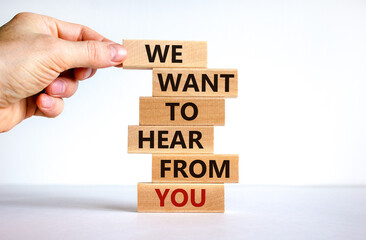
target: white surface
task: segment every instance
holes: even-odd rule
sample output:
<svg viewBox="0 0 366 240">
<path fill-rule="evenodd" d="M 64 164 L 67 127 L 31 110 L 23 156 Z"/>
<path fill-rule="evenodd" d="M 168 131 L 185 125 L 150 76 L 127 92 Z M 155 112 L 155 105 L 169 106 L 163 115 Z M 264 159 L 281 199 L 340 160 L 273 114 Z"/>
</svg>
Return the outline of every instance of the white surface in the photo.
<svg viewBox="0 0 366 240">
<path fill-rule="evenodd" d="M 226 100 L 226 127 L 215 127 L 215 153 L 240 154 L 240 183 L 259 184 L 347 184 L 351 185 L 366 184 L 366 127 L 366 5 L 365 1 L 349 0 L 340 1 L 302 0 L 199 1 L 195 0 L 179 1 L 143 1 L 119 0 L 107 1 L 65 0 L 61 1 L 41 0 L 1 0 L 0 5 L 0 24 L 4 23 L 21 11 L 30 11 L 48 15 L 67 21 L 85 24 L 111 39 L 120 43 L 122 38 L 147 39 L 208 40 L 208 67 L 213 68 L 239 68 L 239 98 Z M 138 96 L 151 96 L 151 71 L 107 69 L 99 72 L 90 80 L 82 82 L 75 96 L 66 100 L 64 113 L 56 119 L 35 118 L 27 120 L 10 132 L 0 135 L 0 183 L 39 184 L 135 184 L 139 181 L 151 181 L 151 157 L 147 155 L 127 155 L 127 124 L 138 124 Z"/>
<path fill-rule="evenodd" d="M 152 239 L 198 239 L 213 239 L 280 240 L 292 239 L 301 240 L 342 240 L 346 239 L 359 240 L 364 240 L 366 235 L 366 188 L 284 187 L 247 187 L 226 185 L 226 214 L 208 213 L 203 214 L 183 213 L 136 213 L 136 186 L 92 187 L 63 187 L 59 186 L 37 187 L 0 187 L 0 240 L 50 240 L 66 240 L 73 239 L 77 240 Z"/>
</svg>

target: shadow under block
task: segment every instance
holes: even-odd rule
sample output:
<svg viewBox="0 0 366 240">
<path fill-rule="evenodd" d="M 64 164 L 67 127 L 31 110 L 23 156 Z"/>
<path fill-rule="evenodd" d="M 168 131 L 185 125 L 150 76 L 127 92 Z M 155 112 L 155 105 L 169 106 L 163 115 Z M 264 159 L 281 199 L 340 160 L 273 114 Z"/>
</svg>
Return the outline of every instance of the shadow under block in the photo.
<svg viewBox="0 0 366 240">
<path fill-rule="evenodd" d="M 213 153 L 214 147 L 214 126 L 137 126 L 133 125 L 128 127 L 128 152 L 131 153 Z"/>
<path fill-rule="evenodd" d="M 216 183 L 239 183 L 239 156 L 235 154 L 231 154 L 223 155 L 219 154 L 215 155 L 208 154 L 204 155 L 182 155 L 173 154 L 157 155 L 153 154 L 152 157 L 152 182 L 193 182 Z"/>
<path fill-rule="evenodd" d="M 182 96 L 215 97 L 229 97 L 234 98 L 238 96 L 238 71 L 235 69 L 196 69 L 190 68 L 186 69 L 172 68 L 153 68 L 153 96 L 166 96 L 173 97 Z"/>
<path fill-rule="evenodd" d="M 137 208 L 138 212 L 224 212 L 225 209 L 224 184 L 180 184 L 158 183 L 138 183 L 138 206 Z"/>
<path fill-rule="evenodd" d="M 127 57 L 123 64 L 123 68 L 128 69 L 150 69 L 158 67 L 177 67 L 181 68 L 194 67 L 198 67 L 205 68 L 207 65 L 207 42 L 203 41 L 177 41 L 155 40 L 123 40 L 123 45 L 127 50 Z"/>
<path fill-rule="evenodd" d="M 225 99 L 221 98 L 187 98 L 183 97 L 179 98 L 165 97 L 140 97 L 139 110 L 139 124 L 142 125 L 221 125 L 225 125 Z"/>
</svg>

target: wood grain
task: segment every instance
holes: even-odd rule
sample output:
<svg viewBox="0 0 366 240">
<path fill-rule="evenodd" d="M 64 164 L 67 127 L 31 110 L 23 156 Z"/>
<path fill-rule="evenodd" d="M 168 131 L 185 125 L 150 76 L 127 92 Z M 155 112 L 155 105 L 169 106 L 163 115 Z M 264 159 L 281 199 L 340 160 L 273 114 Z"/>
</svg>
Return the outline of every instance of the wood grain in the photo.
<svg viewBox="0 0 366 240">
<path fill-rule="evenodd" d="M 182 98 L 162 97 L 140 97 L 139 124 L 142 125 L 221 125 L 225 125 L 225 99 L 221 98 L 188 98 L 180 97 Z"/>
<path fill-rule="evenodd" d="M 214 126 L 128 126 L 128 152 L 131 153 L 213 153 L 214 147 Z M 150 141 L 142 141 L 142 144 L 139 144 L 139 140 L 143 140 L 143 138 L 150 138 Z M 139 136 L 141 131 L 142 138 Z M 150 145 L 152 141 L 153 145 Z"/>
<path fill-rule="evenodd" d="M 224 184 L 178 184 L 156 183 L 138 183 L 138 212 L 225 212 Z M 193 191 L 194 196 L 191 195 Z"/>
<path fill-rule="evenodd" d="M 235 69 L 201 69 L 189 68 L 185 69 L 179 68 L 153 68 L 153 96 L 163 96 L 176 97 L 181 96 L 188 97 L 186 96 L 207 97 L 223 97 L 234 98 L 238 96 L 238 71 Z"/>
<path fill-rule="evenodd" d="M 123 44 L 127 50 L 127 57 L 123 64 L 123 68 L 128 69 L 150 69 L 158 67 L 177 67 L 181 68 L 194 67 L 199 67 L 203 68 L 207 66 L 207 42 L 203 41 L 178 41 L 156 40 L 123 40 Z M 155 59 L 154 56 L 154 51 L 155 53 Z"/>
<path fill-rule="evenodd" d="M 235 154 L 206 154 L 196 155 L 186 154 L 182 155 L 172 154 L 166 154 L 162 155 L 152 154 L 152 182 L 194 182 L 217 183 L 239 183 L 239 155 Z"/>
</svg>

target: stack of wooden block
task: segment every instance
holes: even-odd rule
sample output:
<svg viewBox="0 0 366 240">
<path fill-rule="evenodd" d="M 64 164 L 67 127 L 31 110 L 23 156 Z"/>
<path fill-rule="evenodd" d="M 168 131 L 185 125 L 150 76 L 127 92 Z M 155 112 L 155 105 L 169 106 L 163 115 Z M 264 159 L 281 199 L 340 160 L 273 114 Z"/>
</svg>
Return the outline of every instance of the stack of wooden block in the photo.
<svg viewBox="0 0 366 240">
<path fill-rule="evenodd" d="M 221 69 L 207 69 L 207 43 L 195 41 L 164 41 L 142 40 L 123 40 L 123 45 L 127 48 L 128 56 L 122 67 L 128 69 L 153 69 L 153 97 L 140 97 L 139 114 L 139 126 L 128 126 L 128 153 L 152 153 L 152 183 L 138 183 L 138 212 L 225 212 L 224 183 L 233 183 L 238 182 L 238 155 L 230 154 L 214 154 L 214 125 L 223 126 L 225 122 L 225 97 L 237 97 L 238 91 L 238 81 L 237 70 Z"/>
</svg>

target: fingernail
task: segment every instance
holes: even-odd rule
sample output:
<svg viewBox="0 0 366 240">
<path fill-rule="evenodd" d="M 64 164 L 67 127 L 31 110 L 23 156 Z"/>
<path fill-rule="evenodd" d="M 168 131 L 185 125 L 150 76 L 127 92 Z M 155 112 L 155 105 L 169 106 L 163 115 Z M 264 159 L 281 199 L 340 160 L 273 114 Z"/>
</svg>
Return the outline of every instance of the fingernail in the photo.
<svg viewBox="0 0 366 240">
<path fill-rule="evenodd" d="M 87 68 L 84 73 L 83 79 L 86 79 L 90 77 L 92 73 L 92 68 Z"/>
<path fill-rule="evenodd" d="M 55 80 L 52 84 L 52 94 L 58 95 L 61 94 L 65 92 L 66 88 L 65 82 L 62 80 Z"/>
<path fill-rule="evenodd" d="M 44 94 L 42 98 L 42 107 L 44 108 L 48 108 L 52 107 L 54 99 L 51 97 L 45 94 Z"/>
<path fill-rule="evenodd" d="M 112 44 L 111 46 L 110 44 L 110 49 L 111 61 L 116 62 L 120 62 L 126 57 L 127 53 L 127 51 L 125 47 L 121 45 L 117 44 Z"/>
</svg>

